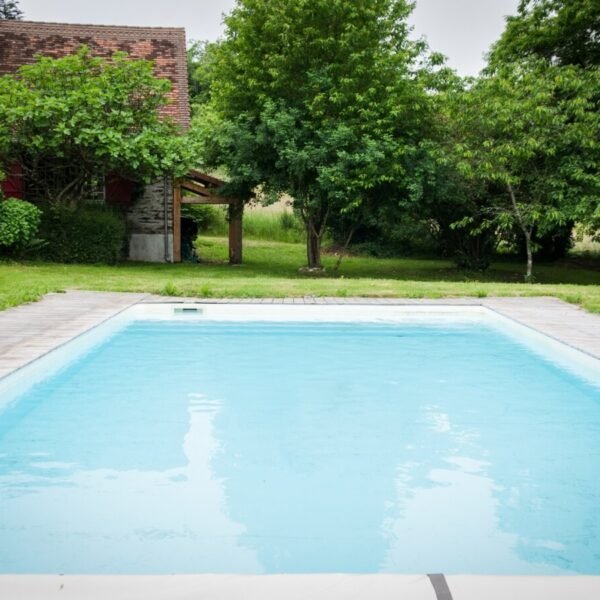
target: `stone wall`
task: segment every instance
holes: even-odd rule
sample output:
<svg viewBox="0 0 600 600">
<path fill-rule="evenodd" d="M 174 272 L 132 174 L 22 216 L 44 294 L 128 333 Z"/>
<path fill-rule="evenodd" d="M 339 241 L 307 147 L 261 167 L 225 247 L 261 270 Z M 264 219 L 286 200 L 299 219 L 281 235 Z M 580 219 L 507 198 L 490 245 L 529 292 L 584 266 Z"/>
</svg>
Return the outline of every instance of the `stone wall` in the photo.
<svg viewBox="0 0 600 600">
<path fill-rule="evenodd" d="M 165 230 L 164 226 L 165 204 L 165 183 L 166 185 L 168 237 L 167 246 L 167 261 L 172 261 L 173 207 L 173 187 L 171 179 L 163 178 L 145 187 L 143 194 L 132 203 L 128 210 L 126 215 L 129 238 L 129 258 L 132 260 L 154 262 L 165 262 Z"/>
</svg>

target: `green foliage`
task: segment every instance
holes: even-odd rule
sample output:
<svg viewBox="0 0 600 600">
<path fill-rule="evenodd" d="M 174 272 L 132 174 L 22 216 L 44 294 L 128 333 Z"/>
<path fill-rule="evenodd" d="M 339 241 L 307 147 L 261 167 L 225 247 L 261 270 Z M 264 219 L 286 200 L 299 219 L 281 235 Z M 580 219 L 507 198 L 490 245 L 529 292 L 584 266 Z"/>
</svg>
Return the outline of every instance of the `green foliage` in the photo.
<svg viewBox="0 0 600 600">
<path fill-rule="evenodd" d="M 243 217 L 243 235 L 245 239 L 252 239 L 292 243 L 305 241 L 305 232 L 302 222 L 292 211 L 272 212 L 251 211 L 245 210 Z M 223 236 L 228 234 L 227 212 L 220 207 L 208 205 L 185 205 L 182 209 L 182 216 L 193 219 L 198 226 L 199 236 L 210 235 L 218 235 Z"/>
<path fill-rule="evenodd" d="M 194 146 L 170 120 L 160 117 L 159 111 L 167 104 L 171 84 L 168 80 L 154 78 L 152 62 L 141 60 L 130 60 L 125 53 L 115 53 L 110 60 L 93 57 L 87 48 L 82 47 L 75 54 L 57 59 L 39 57 L 35 63 L 21 67 L 16 74 L 0 77 L 0 163 L 6 165 L 17 161 L 30 179 L 45 189 L 45 199 L 51 202 L 76 203 L 84 199 L 86 187 L 93 178 L 109 173 L 118 173 L 131 179 L 148 182 L 164 174 L 181 175 L 194 160 Z M 40 168 L 50 164 L 54 170 L 52 178 L 41 180 Z"/>
<path fill-rule="evenodd" d="M 535 247 L 534 256 L 536 260 L 547 261 L 553 261 L 565 258 L 574 245 L 573 230 L 574 224 L 571 222 L 567 222 L 562 225 L 557 225 L 555 228 L 549 229 L 542 235 L 538 234 L 537 230 L 532 231 L 532 241 Z M 526 257 L 526 246 L 523 237 L 518 230 L 514 232 L 514 240 L 513 244 L 514 248 L 520 257 Z M 507 238 L 511 241 L 509 231 L 508 234 Z"/>
<path fill-rule="evenodd" d="M 395 257 L 417 255 L 435 255 L 440 253 L 435 224 L 430 221 L 420 219 L 409 213 L 399 214 L 397 219 L 386 220 L 384 216 L 385 212 L 381 211 L 377 213 L 382 219 L 368 219 L 364 221 L 362 226 L 355 231 L 352 240 L 352 251 L 379 257 Z M 345 232 L 343 228 L 334 234 L 335 243 L 339 246 L 343 245 Z"/>
<path fill-rule="evenodd" d="M 74 208 L 58 205 L 50 205 L 44 208 L 40 231 L 41 236 L 47 243 L 43 249 L 43 259 L 64 263 L 92 263 L 115 264 L 122 258 L 126 235 L 125 223 L 122 215 L 106 207 L 100 206 L 81 206 Z"/>
<path fill-rule="evenodd" d="M 199 105 L 203 105 L 207 104 L 211 96 L 211 86 L 214 79 L 215 52 L 219 42 L 195 41 L 189 48 L 187 52 L 188 76 L 188 85 L 191 103 L 193 108 Z"/>
<path fill-rule="evenodd" d="M 305 231 L 302 223 L 298 217 L 293 213 L 289 211 L 285 211 L 280 213 L 247 212 L 244 214 L 243 227 L 244 236 L 249 239 L 266 240 L 290 243 L 301 243 L 305 241 Z"/>
<path fill-rule="evenodd" d="M 597 95 L 600 88 L 600 72 L 598 68 L 583 69 L 572 66 L 549 66 L 539 60 L 501 66 L 493 73 L 477 81 L 473 87 L 449 97 L 449 118 L 454 127 L 445 159 L 462 177 L 487 190 L 476 213 L 467 216 L 461 224 L 480 223 L 481 229 L 492 226 L 505 231 L 518 227 L 524 236 L 529 256 L 535 250 L 533 236 L 534 230 L 540 236 L 573 220 L 593 227 L 600 218 L 600 116 L 597 105 Z M 531 256 L 526 277 L 531 278 Z"/>
<path fill-rule="evenodd" d="M 458 234 L 455 237 L 452 249 L 453 257 L 458 269 L 468 271 L 476 271 L 485 272 L 490 266 L 497 242 L 493 232 L 487 231 L 475 232 L 458 230 Z"/>
<path fill-rule="evenodd" d="M 230 180 L 226 193 L 248 199 L 259 185 L 267 193 L 287 192 L 294 200 L 294 207 L 306 225 L 309 267 L 320 266 L 320 245 L 328 220 L 360 213 L 364 204 L 380 185 L 405 177 L 405 170 L 420 129 L 419 120 L 427 103 L 425 89 L 416 73 L 416 62 L 422 46 L 409 40 L 407 18 L 412 6 L 404 0 L 361 0 L 353 3 L 345 0 L 241 0 L 226 20 L 226 39 L 214 49 L 211 101 L 202 111 L 197 122 L 204 149 L 204 162 L 210 166 L 225 165 Z"/>
<path fill-rule="evenodd" d="M 200 234 L 209 233 L 223 233 L 227 232 L 226 214 L 223 210 L 215 206 L 209 205 L 195 205 L 191 204 L 182 206 L 182 216 L 192 219 L 197 225 Z"/>
<path fill-rule="evenodd" d="M 600 65 L 600 3 L 596 0 L 521 0 L 517 15 L 507 19 L 507 26 L 499 41 L 494 46 L 491 55 L 491 66 L 509 63 L 527 58 L 542 58 L 549 64 L 572 65 L 587 67 Z"/>
<path fill-rule="evenodd" d="M 0 0 L 0 20 L 21 20 L 23 17 L 23 13 L 19 7 L 19 2 L 16 0 Z"/>
<path fill-rule="evenodd" d="M 262 240 L 291 243 L 305 242 L 305 232 L 302 222 L 293 212 L 286 210 L 285 211 L 272 213 L 255 211 L 245 211 L 243 218 L 243 235 L 246 240 Z M 182 214 L 194 219 L 198 225 L 199 235 L 216 235 L 225 236 L 228 232 L 228 225 L 225 211 L 213 206 L 195 205 L 187 205 Z"/>
<path fill-rule="evenodd" d="M 0 200 L 0 250 L 5 251 L 13 251 L 25 248 L 34 241 L 39 227 L 41 215 L 40 209 L 28 202 L 22 200 L 10 199 Z"/>
<path fill-rule="evenodd" d="M 180 293 L 178 289 L 174 283 L 170 281 L 163 286 L 163 287 L 160 293 L 161 295 L 166 296 L 171 296 L 171 297 L 180 295 Z"/>
</svg>

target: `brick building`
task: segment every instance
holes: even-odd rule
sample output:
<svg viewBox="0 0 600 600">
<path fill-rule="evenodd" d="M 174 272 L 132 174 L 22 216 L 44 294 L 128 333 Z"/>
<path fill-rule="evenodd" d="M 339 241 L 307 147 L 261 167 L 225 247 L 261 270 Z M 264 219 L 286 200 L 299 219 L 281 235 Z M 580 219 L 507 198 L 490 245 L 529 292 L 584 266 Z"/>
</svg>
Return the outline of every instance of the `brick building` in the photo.
<svg viewBox="0 0 600 600">
<path fill-rule="evenodd" d="M 125 51 L 131 58 L 153 60 L 156 76 L 170 79 L 172 83 L 171 102 L 161 110 L 163 114 L 172 118 L 185 130 L 190 124 L 190 112 L 188 93 L 185 29 L 179 28 L 108 26 L 49 23 L 2 20 L 0 24 L 0 75 L 11 73 L 24 64 L 33 62 L 38 54 L 58 58 L 72 53 L 82 45 L 88 46 L 94 56 L 109 57 L 116 51 Z M 130 259 L 158 262 L 180 260 L 179 220 L 179 206 L 174 205 L 181 193 L 175 193 L 173 182 L 166 177 L 144 188 L 143 193 L 133 196 L 133 185 L 125 180 L 107 180 L 102 191 L 105 202 L 123 205 L 128 225 Z M 6 195 L 23 196 L 26 192 L 20 173 L 16 170 L 2 185 Z"/>
</svg>

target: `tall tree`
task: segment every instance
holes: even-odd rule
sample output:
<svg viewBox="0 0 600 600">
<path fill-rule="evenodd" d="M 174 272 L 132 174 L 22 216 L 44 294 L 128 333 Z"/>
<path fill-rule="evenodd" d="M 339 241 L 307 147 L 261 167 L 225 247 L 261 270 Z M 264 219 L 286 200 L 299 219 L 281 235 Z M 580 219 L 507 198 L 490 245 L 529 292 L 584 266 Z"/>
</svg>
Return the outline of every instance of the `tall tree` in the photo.
<svg viewBox="0 0 600 600">
<path fill-rule="evenodd" d="M 586 66 L 600 65 L 600 2 L 596 0 L 520 0 L 517 16 L 508 17 L 506 28 L 500 39 L 494 46 L 491 53 L 492 66 L 532 57 L 543 59 L 550 64 Z"/>
<path fill-rule="evenodd" d="M 240 0 L 226 20 L 227 31 L 224 42 L 216 49 L 213 66 L 212 100 L 199 119 L 208 165 L 226 167 L 230 178 L 229 192 L 246 196 L 254 189 L 289 193 L 306 226 L 308 267 L 319 268 L 321 239 L 330 219 L 349 211 L 356 211 L 378 186 L 406 175 L 406 161 L 417 136 L 419 116 L 426 102 L 424 88 L 416 84 L 415 67 L 421 47 L 408 39 L 407 18 L 412 7 L 406 0 Z"/>
<path fill-rule="evenodd" d="M 533 231 L 544 232 L 569 221 L 600 225 L 600 115 L 596 109 L 596 100 L 600 82 L 600 69 L 583 69 L 573 66 L 549 66 L 542 61 L 527 61 L 502 66 L 492 75 L 482 78 L 470 89 L 456 95 L 452 100 L 453 121 L 457 130 L 453 138 L 456 163 L 457 169 L 470 179 L 486 183 L 490 192 L 487 201 L 481 209 L 484 224 L 505 228 L 518 227 L 524 236 L 527 254 L 526 281 L 533 279 Z M 473 223 L 474 215 L 468 215 L 461 224 Z"/>
<path fill-rule="evenodd" d="M 20 9 L 18 0 L 0 0 L 0 20 L 21 20 L 23 17 L 23 13 Z"/>
</svg>

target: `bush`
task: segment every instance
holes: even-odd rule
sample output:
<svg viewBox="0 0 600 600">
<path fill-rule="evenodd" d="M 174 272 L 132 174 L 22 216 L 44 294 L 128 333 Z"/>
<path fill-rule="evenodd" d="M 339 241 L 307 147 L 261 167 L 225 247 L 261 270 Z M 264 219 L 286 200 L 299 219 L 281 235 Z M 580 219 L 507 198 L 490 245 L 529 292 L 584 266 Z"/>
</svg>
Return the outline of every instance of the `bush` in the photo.
<svg viewBox="0 0 600 600">
<path fill-rule="evenodd" d="M 458 269 L 463 270 L 484 272 L 489 268 L 496 249 L 497 240 L 494 232 L 490 230 L 474 233 L 464 230 L 456 230 L 449 250 L 452 254 L 455 263 Z"/>
<path fill-rule="evenodd" d="M 444 256 L 453 258 L 458 269 L 470 271 L 487 271 L 496 253 L 499 239 L 497 232 L 491 225 L 487 226 L 480 221 L 475 220 L 467 225 L 456 226 L 457 224 L 440 223 L 438 234 L 440 243 Z"/>
<path fill-rule="evenodd" d="M 0 202 L 0 248 L 11 250 L 24 248 L 34 240 L 40 224 L 41 212 L 39 208 L 28 202 L 21 200 L 10 198 Z"/>
<path fill-rule="evenodd" d="M 435 255 L 439 253 L 439 245 L 435 237 L 430 221 L 417 219 L 405 213 L 399 219 L 397 215 L 389 219 L 384 216 L 377 220 L 361 226 L 354 233 L 351 246 L 354 252 L 381 258 L 388 258 L 404 256 L 424 256 Z M 334 235 L 334 243 L 340 247 L 344 244 L 348 232 L 338 223 L 332 223 L 331 229 Z"/>
<path fill-rule="evenodd" d="M 105 206 L 82 206 L 75 209 L 58 205 L 51 205 L 44 209 L 40 228 L 41 236 L 46 242 L 42 255 L 44 259 L 56 262 L 73 263 L 95 263 L 114 264 L 122 257 L 126 236 L 126 227 L 122 215 Z"/>
</svg>

